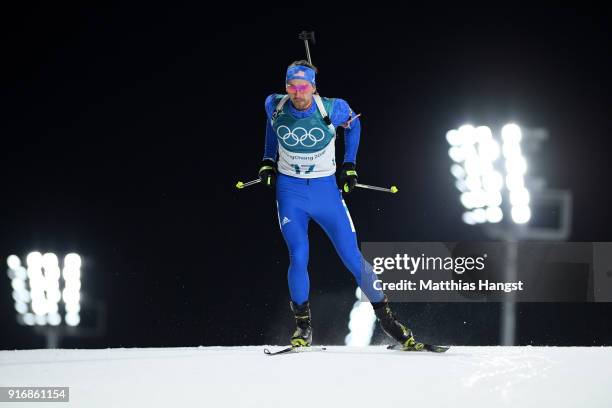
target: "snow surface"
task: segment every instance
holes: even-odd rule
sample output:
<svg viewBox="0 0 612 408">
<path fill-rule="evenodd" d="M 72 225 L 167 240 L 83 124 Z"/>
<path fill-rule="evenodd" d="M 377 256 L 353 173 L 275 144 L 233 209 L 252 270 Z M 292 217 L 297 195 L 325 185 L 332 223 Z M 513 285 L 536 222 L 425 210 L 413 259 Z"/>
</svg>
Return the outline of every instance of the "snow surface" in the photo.
<svg viewBox="0 0 612 408">
<path fill-rule="evenodd" d="M 329 347 L 327 351 L 275 356 L 264 355 L 262 346 L 239 347 L 157 348 L 129 349 L 0 351 L 0 386 L 70 386 L 70 404 L 53 403 L 54 407 L 165 407 L 260 407 L 264 408 L 331 407 L 510 407 L 612 407 L 612 347 L 454 347 L 445 354 L 407 353 L 387 350 L 382 346 L 352 348 L 340 346 Z M 0 403 L 1 406 L 40 407 L 45 403 Z"/>
</svg>

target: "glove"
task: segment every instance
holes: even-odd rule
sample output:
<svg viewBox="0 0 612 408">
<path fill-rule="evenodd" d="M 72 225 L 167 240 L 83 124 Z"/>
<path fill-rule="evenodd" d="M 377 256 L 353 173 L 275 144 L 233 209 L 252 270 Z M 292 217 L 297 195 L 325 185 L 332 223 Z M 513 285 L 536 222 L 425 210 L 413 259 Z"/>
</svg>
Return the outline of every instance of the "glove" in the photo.
<svg viewBox="0 0 612 408">
<path fill-rule="evenodd" d="M 350 162 L 345 162 L 342 167 L 340 177 L 340 182 L 341 188 L 343 192 L 348 194 L 354 189 L 357 182 L 357 173 L 355 169 L 355 164 Z"/>
<path fill-rule="evenodd" d="M 268 188 L 273 189 L 276 183 L 276 164 L 274 160 L 268 159 L 264 159 L 261 163 L 259 171 L 259 177 L 262 183 L 268 187 Z"/>
</svg>

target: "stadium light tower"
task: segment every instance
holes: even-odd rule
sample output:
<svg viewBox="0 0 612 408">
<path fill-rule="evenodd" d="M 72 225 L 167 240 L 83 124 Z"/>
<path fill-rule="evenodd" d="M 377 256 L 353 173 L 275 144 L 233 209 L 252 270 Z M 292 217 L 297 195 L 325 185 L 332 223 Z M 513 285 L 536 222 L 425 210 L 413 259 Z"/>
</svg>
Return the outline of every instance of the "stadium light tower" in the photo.
<svg viewBox="0 0 612 408">
<path fill-rule="evenodd" d="M 498 224 L 505 218 L 502 206 L 504 193 L 509 192 L 511 207 L 510 213 L 513 222 L 520 224 L 528 222 L 530 217 L 529 200 L 529 192 L 526 188 L 523 177 L 527 169 L 526 160 L 522 154 L 520 145 L 521 131 L 517 125 L 509 124 L 502 129 L 502 144 L 494 138 L 491 129 L 486 126 L 473 127 L 472 125 L 465 125 L 447 132 L 446 138 L 450 146 L 449 155 L 452 160 L 451 173 L 455 178 L 455 186 L 460 192 L 460 200 L 465 209 L 462 218 L 465 223 L 472 225 L 488 223 Z M 501 156 L 503 152 L 503 167 L 501 162 Z"/>
<path fill-rule="evenodd" d="M 26 266 L 22 265 L 21 259 L 17 255 L 12 255 L 7 258 L 8 274 L 13 290 L 12 294 L 18 323 L 27 326 L 40 326 L 47 340 L 47 348 L 57 348 L 60 340 L 62 323 L 74 327 L 79 325 L 80 321 L 81 257 L 75 253 L 68 254 L 64 259 L 64 269 L 60 271 L 59 260 L 56 254 L 50 252 L 43 254 L 36 251 L 28 254 L 26 258 Z M 62 319 L 62 310 L 64 314 Z"/>
<path fill-rule="evenodd" d="M 523 128 L 512 122 L 503 126 L 497 138 L 488 126 L 475 127 L 468 124 L 446 132 L 446 139 L 450 146 L 448 153 L 452 161 L 450 171 L 455 180 L 455 187 L 460 191 L 460 201 L 464 208 L 462 219 L 468 225 L 481 225 L 489 238 L 502 240 L 506 243 L 505 266 L 505 281 L 515 281 L 517 276 L 518 248 L 517 242 L 522 239 L 564 240 L 569 237 L 571 226 L 572 197 L 570 191 L 560 190 L 545 190 L 545 180 L 528 175 L 527 155 L 538 150 L 542 142 L 548 138 L 547 130 Z M 501 323 L 501 344 L 506 345 L 514 345 L 516 320 L 515 301 L 515 292 L 510 292 L 503 304 Z M 533 222 L 538 207 L 558 207 L 559 221 L 551 226 L 541 226 Z"/>
</svg>

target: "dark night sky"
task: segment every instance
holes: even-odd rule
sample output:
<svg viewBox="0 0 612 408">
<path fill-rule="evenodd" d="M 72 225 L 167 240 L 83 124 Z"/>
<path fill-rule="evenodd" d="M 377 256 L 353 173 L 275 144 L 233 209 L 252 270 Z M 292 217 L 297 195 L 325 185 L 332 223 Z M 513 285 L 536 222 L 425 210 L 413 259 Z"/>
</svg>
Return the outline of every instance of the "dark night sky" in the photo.
<svg viewBox="0 0 612 408">
<path fill-rule="evenodd" d="M 285 342 L 291 326 L 285 280 L 288 254 L 278 228 L 273 194 L 258 187 L 239 192 L 233 187 L 237 180 L 254 179 L 263 151 L 265 96 L 282 90 L 286 65 L 304 57 L 304 46 L 296 37 L 302 29 L 316 30 L 317 43 L 312 46 L 313 62 L 320 68 L 319 89 L 323 96 L 342 97 L 363 117 L 358 166 L 361 182 L 378 185 L 397 184 L 401 191 L 396 197 L 361 190 L 347 198 L 361 241 L 449 241 L 485 239 L 483 233 L 460 223 L 461 208 L 450 177 L 445 132 L 466 122 L 498 127 L 509 121 L 548 128 L 550 135 L 535 165 L 552 187 L 571 189 L 575 203 L 572 241 L 611 241 L 608 138 L 611 133 L 610 17 L 601 10 L 569 9 L 473 9 L 320 11 L 309 9 L 215 11 L 203 8 L 160 8 L 72 9 L 47 5 L 4 13 L 2 17 L 2 181 L 0 257 L 32 251 L 79 252 L 85 257 L 83 285 L 90 297 L 107 301 L 110 322 L 106 338 L 65 342 L 69 347 L 228 345 Z M 611 304 L 521 305 L 520 342 L 527 344 L 612 344 Z M 354 284 L 319 227 L 310 225 L 313 314 L 336 316 L 319 322 L 319 341 L 341 342 Z M 397 306 L 402 316 L 410 316 L 416 332 L 458 344 L 494 344 L 497 339 L 497 305 L 414 304 Z M 39 348 L 44 344 L 15 323 L 9 279 L 0 279 L 0 348 Z M 339 136 L 338 157 L 344 151 Z"/>
</svg>

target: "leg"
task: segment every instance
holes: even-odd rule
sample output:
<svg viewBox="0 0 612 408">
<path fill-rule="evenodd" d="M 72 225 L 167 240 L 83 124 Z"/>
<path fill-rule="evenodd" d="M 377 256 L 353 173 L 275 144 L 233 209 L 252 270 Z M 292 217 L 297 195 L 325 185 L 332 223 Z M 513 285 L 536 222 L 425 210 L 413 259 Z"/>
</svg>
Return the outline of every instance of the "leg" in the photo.
<svg viewBox="0 0 612 408">
<path fill-rule="evenodd" d="M 344 201 L 334 182 L 332 191 L 327 187 L 322 187 L 317 200 L 318 205 L 316 211 L 313 212 L 313 218 L 325 231 L 332 241 L 343 262 L 352 273 L 361 289 L 371 302 L 377 317 L 384 332 L 402 345 L 405 350 L 420 350 L 424 347 L 422 343 L 416 342 L 410 329 L 398 321 L 391 310 L 386 297 L 382 291 L 374 289 L 373 283 L 377 278 L 370 265 L 363 257 L 358 248 L 355 229 Z"/>
<path fill-rule="evenodd" d="M 363 293 L 373 302 L 379 302 L 383 300 L 384 294 L 382 290 L 374 288 L 373 283 L 377 278 L 370 265 L 363 257 L 358 246 L 355 228 L 347 208 L 334 180 L 332 182 L 317 184 L 315 205 L 312 209 L 312 216 L 328 235 L 345 266 L 351 271 Z"/>
<path fill-rule="evenodd" d="M 304 304 L 308 300 L 309 290 L 309 279 L 307 267 L 309 255 L 308 232 L 308 223 L 310 218 L 301 204 L 302 199 L 299 195 L 293 194 L 292 189 L 284 189 L 277 184 L 277 208 L 280 228 L 288 248 L 290 264 L 288 270 L 288 283 L 291 300 L 298 305 Z"/>
<path fill-rule="evenodd" d="M 309 254 L 308 233 L 308 225 L 310 218 L 304 207 L 308 201 L 305 195 L 304 184 L 297 183 L 288 178 L 280 176 L 277 183 L 277 206 L 279 225 L 288 248 L 290 264 L 288 270 L 288 283 L 291 299 L 290 306 L 296 322 L 296 328 L 291 337 L 291 345 L 295 347 L 306 347 L 312 344 L 312 330 L 310 309 L 308 301 L 309 289 L 309 279 L 307 267 Z"/>
</svg>

